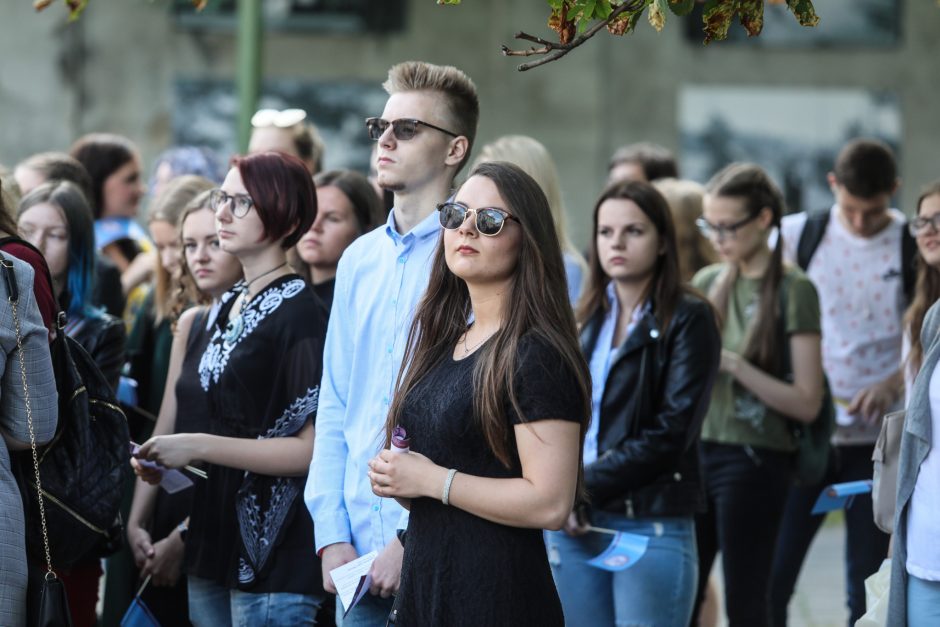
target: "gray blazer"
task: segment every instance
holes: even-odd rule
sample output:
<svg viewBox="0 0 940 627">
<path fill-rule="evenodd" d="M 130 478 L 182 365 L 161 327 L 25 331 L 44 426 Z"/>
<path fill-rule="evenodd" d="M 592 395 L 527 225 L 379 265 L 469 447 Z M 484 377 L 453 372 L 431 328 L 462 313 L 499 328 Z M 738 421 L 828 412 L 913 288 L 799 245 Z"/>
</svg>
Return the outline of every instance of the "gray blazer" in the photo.
<svg viewBox="0 0 940 627">
<path fill-rule="evenodd" d="M 0 436 L 0 545 L 0 625 L 21 626 L 25 621 L 26 564 L 22 500 L 11 470 L 8 446 L 12 444 L 22 447 L 30 441 L 21 375 L 20 360 L 7 285 L 0 268 Z M 57 396 L 48 342 L 48 335 L 33 294 L 33 270 L 31 266 L 8 255 L 0 255 L 13 262 L 19 297 L 17 309 L 24 351 L 36 443 L 45 443 L 53 437 L 57 421 Z"/>
<path fill-rule="evenodd" d="M 932 375 L 940 360 L 940 302 L 934 304 L 926 314 L 921 333 L 921 340 L 924 351 L 923 363 L 913 385 L 905 420 L 901 443 L 898 476 L 897 501 L 894 520 L 894 534 L 887 627 L 906 627 L 907 549 L 907 515 L 919 468 L 929 453 L 931 438 L 931 410 L 929 396 L 929 386 Z"/>
</svg>

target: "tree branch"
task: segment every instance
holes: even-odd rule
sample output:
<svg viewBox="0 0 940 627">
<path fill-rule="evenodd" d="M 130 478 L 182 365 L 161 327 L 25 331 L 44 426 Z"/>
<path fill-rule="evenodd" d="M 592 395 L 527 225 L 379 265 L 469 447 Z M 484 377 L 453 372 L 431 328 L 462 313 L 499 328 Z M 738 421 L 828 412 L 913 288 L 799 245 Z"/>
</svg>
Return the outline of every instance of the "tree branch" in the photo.
<svg viewBox="0 0 940 627">
<path fill-rule="evenodd" d="M 515 34 L 515 39 L 528 41 L 542 45 L 538 48 L 534 47 L 518 50 L 509 48 L 506 44 L 501 46 L 501 51 L 504 56 L 522 56 L 545 55 L 543 58 L 519 65 L 517 69 L 521 72 L 558 60 L 574 49 L 583 44 L 601 30 L 606 27 L 623 13 L 639 10 L 646 5 L 646 0 L 629 0 L 613 9 L 610 15 L 604 20 L 600 20 L 580 35 L 566 43 L 550 41 L 521 31 Z"/>
</svg>

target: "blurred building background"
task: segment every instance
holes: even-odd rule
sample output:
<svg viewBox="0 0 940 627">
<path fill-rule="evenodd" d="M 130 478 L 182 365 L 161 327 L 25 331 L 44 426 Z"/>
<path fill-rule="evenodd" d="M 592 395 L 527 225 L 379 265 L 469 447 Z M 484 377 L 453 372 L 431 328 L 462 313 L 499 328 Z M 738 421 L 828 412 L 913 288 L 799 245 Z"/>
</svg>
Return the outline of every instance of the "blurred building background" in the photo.
<svg viewBox="0 0 940 627">
<path fill-rule="evenodd" d="M 544 0 L 466 0 L 458 7 L 438 7 L 433 0 L 263 0 L 266 25 L 262 57 L 262 107 L 305 107 L 327 140 L 326 166 L 365 165 L 368 149 L 361 118 L 380 114 L 385 99 L 380 87 L 390 64 L 410 59 L 457 65 L 473 78 L 479 89 L 483 108 L 477 146 L 506 133 L 523 133 L 541 140 L 557 160 L 575 242 L 587 242 L 590 209 L 604 181 L 608 158 L 618 145 L 647 139 L 677 151 L 688 175 L 703 179 L 724 159 L 752 158 L 772 168 L 797 209 L 831 202 L 817 189 L 837 149 L 848 135 L 878 134 L 898 148 L 904 184 L 897 203 L 909 212 L 921 185 L 940 176 L 940 35 L 940 6 L 925 0 L 816 0 L 822 22 L 810 38 L 768 19 L 765 32 L 758 41 L 716 42 L 705 48 L 692 22 L 670 16 L 661 34 L 641 20 L 636 33 L 620 38 L 602 33 L 561 60 L 524 73 L 515 71 L 520 59 L 500 56 L 499 49 L 518 29 L 545 36 L 548 7 Z M 150 159 L 175 142 L 205 142 L 227 157 L 236 149 L 236 31 L 232 0 L 211 0 L 206 14 L 193 17 L 185 0 L 94 0 L 79 21 L 68 25 L 60 1 L 38 16 L 28 0 L 3 0 L 0 10 L 0 162 L 9 167 L 34 152 L 66 148 L 82 133 L 107 130 L 126 135 L 139 144 L 148 175 Z"/>
</svg>

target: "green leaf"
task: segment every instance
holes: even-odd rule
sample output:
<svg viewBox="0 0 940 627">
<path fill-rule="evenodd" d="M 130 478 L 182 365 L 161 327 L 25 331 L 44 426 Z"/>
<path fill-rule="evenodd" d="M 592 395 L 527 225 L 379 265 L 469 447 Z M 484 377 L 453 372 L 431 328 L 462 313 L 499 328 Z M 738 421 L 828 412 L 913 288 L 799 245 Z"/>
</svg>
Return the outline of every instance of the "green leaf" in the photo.
<svg viewBox="0 0 940 627">
<path fill-rule="evenodd" d="M 691 12 L 695 5 L 695 0 L 669 0 L 669 9 L 677 16 L 686 16 Z"/>
<path fill-rule="evenodd" d="M 606 20 L 608 18 L 613 9 L 610 0 L 598 0 L 595 10 L 595 18 Z"/>
<path fill-rule="evenodd" d="M 437 4 L 440 5 L 457 5 L 461 3 L 461 0 L 437 0 Z"/>
</svg>

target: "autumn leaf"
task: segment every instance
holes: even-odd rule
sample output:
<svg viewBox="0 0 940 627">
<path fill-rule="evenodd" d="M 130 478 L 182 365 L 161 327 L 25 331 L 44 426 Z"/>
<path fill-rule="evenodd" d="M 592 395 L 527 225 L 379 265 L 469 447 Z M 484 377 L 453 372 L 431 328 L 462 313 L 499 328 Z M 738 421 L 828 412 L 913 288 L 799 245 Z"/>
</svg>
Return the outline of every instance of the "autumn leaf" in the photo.
<svg viewBox="0 0 940 627">
<path fill-rule="evenodd" d="M 460 4 L 461 0 L 437 0 L 437 4 L 440 5 L 455 5 Z"/>
<path fill-rule="evenodd" d="M 549 28 L 555 31 L 559 34 L 559 42 L 562 44 L 568 44 L 574 37 L 576 30 L 574 21 L 568 18 L 568 11 L 569 7 L 566 0 L 557 8 L 553 7 L 548 23 Z"/>
<path fill-rule="evenodd" d="M 69 10 L 69 21 L 71 22 L 77 20 L 87 5 L 87 0 L 65 0 L 65 3 Z"/>
<path fill-rule="evenodd" d="M 811 0 L 787 0 L 787 5 L 794 14 L 799 22 L 802 26 L 815 26 L 819 23 L 819 18 L 815 11 L 814 7 Z"/>
<path fill-rule="evenodd" d="M 763 24 L 764 6 L 764 0 L 739 0 L 738 5 L 738 11 L 741 23 L 747 31 L 749 37 L 753 37 L 759 35 L 762 29 Z"/>
<path fill-rule="evenodd" d="M 661 32 L 665 24 L 666 14 L 666 0 L 653 0 L 649 7 L 648 18 L 649 22 L 657 32 Z"/>
<path fill-rule="evenodd" d="M 726 38 L 732 20 L 735 14 L 737 0 L 708 0 L 703 10 L 703 18 L 705 39 L 704 43 L 707 44 L 714 40 L 722 40 Z"/>
<path fill-rule="evenodd" d="M 646 0 L 631 11 L 626 11 L 620 14 L 614 19 L 607 24 L 607 29 L 610 33 L 618 36 L 622 36 L 627 32 L 632 32 L 634 29 L 647 5 L 651 0 Z"/>
<path fill-rule="evenodd" d="M 191 0 L 194 7 L 197 12 L 205 9 L 208 3 L 208 0 Z M 460 0 L 455 0 L 458 2 Z"/>
<path fill-rule="evenodd" d="M 34 0 L 33 7 L 37 12 L 42 11 L 52 4 L 53 0 Z"/>
</svg>

